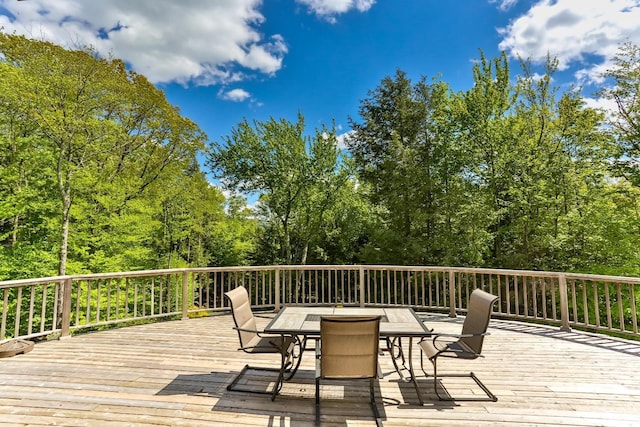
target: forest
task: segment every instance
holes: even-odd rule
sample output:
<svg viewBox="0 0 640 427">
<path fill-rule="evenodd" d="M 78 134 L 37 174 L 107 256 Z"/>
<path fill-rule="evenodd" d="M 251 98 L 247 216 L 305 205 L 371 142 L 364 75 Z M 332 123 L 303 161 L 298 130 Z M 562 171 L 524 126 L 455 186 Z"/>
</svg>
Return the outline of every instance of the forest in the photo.
<svg viewBox="0 0 640 427">
<path fill-rule="evenodd" d="M 615 102 L 618 111 L 606 112 L 589 107 L 579 88 L 560 88 L 554 81 L 559 62 L 549 56 L 542 72 L 525 60 L 514 61 L 504 54 L 488 59 L 482 52 L 470 69 L 474 83 L 468 90 L 454 91 L 440 75 L 412 81 L 402 69 L 385 78 L 360 101 L 358 115 L 349 119 L 351 130 L 339 136 L 333 122 L 308 131 L 302 111 L 294 122 L 274 117 L 264 122 L 246 118 L 219 141 L 210 141 L 201 128 L 168 102 L 163 92 L 116 58 L 107 58 L 90 49 L 70 50 L 49 43 L 0 32 L 0 280 L 42 277 L 57 275 L 204 266 L 297 264 L 375 264 L 468 266 L 560 271 L 640 276 L 640 47 L 630 43 L 621 45 L 598 96 Z M 248 206 L 248 195 L 258 198 L 255 206 Z"/>
</svg>

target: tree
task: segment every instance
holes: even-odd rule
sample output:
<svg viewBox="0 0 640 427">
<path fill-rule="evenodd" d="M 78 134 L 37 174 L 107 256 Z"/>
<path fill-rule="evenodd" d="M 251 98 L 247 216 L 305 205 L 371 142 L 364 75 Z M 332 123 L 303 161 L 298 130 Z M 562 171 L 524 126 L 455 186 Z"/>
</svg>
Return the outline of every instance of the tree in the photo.
<svg viewBox="0 0 640 427">
<path fill-rule="evenodd" d="M 374 250 L 367 250 L 372 262 L 381 262 L 405 264 L 420 263 L 461 262 L 463 257 L 471 254 L 466 249 L 474 246 L 481 233 L 466 232 L 476 228 L 477 221 L 470 221 L 474 213 L 465 209 L 473 205 L 466 202 L 464 175 L 466 153 L 456 136 L 453 111 L 454 100 L 447 84 L 435 78 L 430 84 L 424 77 L 414 85 L 404 71 L 398 70 L 393 78 L 387 77 L 361 101 L 359 111 L 360 121 L 350 120 L 353 131 L 347 142 L 361 179 L 370 187 L 371 202 L 378 207 L 382 229 L 377 231 L 369 244 Z M 462 242 L 459 235 L 475 236 L 471 241 Z"/>
<path fill-rule="evenodd" d="M 509 218 L 507 214 L 510 204 L 510 196 L 508 192 L 508 177 L 505 173 L 505 167 L 517 154 L 511 145 L 512 139 L 509 134 L 510 126 L 508 116 L 517 96 L 511 84 L 508 60 L 504 51 L 499 58 L 488 60 L 481 51 L 480 59 L 473 65 L 474 86 L 460 95 L 460 101 L 456 110 L 456 122 L 459 126 L 458 135 L 462 139 L 461 143 L 472 155 L 467 166 L 470 179 L 476 183 L 477 195 L 487 213 L 489 224 L 488 231 L 492 239 L 490 259 L 501 259 L 506 230 L 509 225 Z"/>
<path fill-rule="evenodd" d="M 231 135 L 223 138 L 222 142 L 212 142 L 207 158 L 207 163 L 214 175 L 222 180 L 223 186 L 234 192 L 259 194 L 259 215 L 266 222 L 265 227 L 281 250 L 281 258 L 286 263 L 306 263 L 309 243 L 325 220 L 324 214 L 336 203 L 335 190 L 341 186 L 349 175 L 345 161 L 338 150 L 335 130 L 322 127 L 311 137 L 304 137 L 304 117 L 298 113 L 298 120 L 295 124 L 284 119 L 278 120 L 272 118 L 266 122 L 254 121 L 253 127 L 246 119 L 233 128 Z M 293 246 L 293 235 L 304 236 L 296 247 Z"/>
<path fill-rule="evenodd" d="M 232 196 L 227 203 L 227 212 L 225 212 L 225 198 L 220 189 L 208 182 L 203 173 L 195 165 L 187 176 L 175 175 L 155 196 L 160 207 L 155 213 L 154 220 L 162 225 L 156 229 L 155 243 L 151 248 L 157 256 L 157 264 L 165 268 L 192 266 L 202 267 L 214 265 L 220 266 L 229 265 L 243 265 L 247 264 L 254 245 L 256 230 L 255 219 L 250 218 L 243 200 Z"/>
<path fill-rule="evenodd" d="M 353 156 L 360 177 L 370 188 L 371 202 L 383 208 L 380 212 L 385 226 L 372 243 L 378 248 L 381 258 L 390 263 L 397 262 L 411 262 L 415 260 L 419 244 L 415 238 L 418 233 L 416 226 L 420 223 L 415 216 L 418 212 L 417 207 L 425 201 L 420 191 L 423 175 L 423 169 L 417 167 L 420 162 L 418 153 L 422 135 L 421 128 L 424 123 L 426 110 L 423 104 L 418 100 L 411 81 L 403 71 L 397 70 L 394 78 L 385 77 L 378 87 L 368 92 L 368 97 L 360 102 L 359 113 L 361 122 L 350 119 L 353 131 L 345 143 Z"/>
<path fill-rule="evenodd" d="M 511 255 L 510 265 L 537 269 L 570 267 L 572 246 L 559 245 L 565 236 L 575 233 L 577 224 L 571 220 L 575 210 L 584 211 L 603 194 L 605 163 L 608 143 L 606 133 L 602 131 L 604 115 L 586 107 L 583 100 L 575 90 L 558 95 L 558 88 L 552 84 L 558 61 L 548 57 L 543 74 L 534 73 L 530 64 L 522 60 L 522 73 L 518 81 L 518 97 L 510 128 L 513 134 L 512 149 L 519 154 L 511 160 L 507 173 L 510 177 L 509 192 L 511 203 L 508 213 L 511 218 L 510 249 Z"/>
<path fill-rule="evenodd" d="M 25 110 L 12 101 L 14 88 L 10 86 L 13 79 L 8 77 L 16 74 L 17 70 L 0 60 L 0 278 L 9 279 L 40 276 L 39 277 L 53 276 L 56 270 L 52 244 L 55 240 L 56 233 L 50 221 L 51 214 L 56 211 L 56 201 L 55 196 L 56 188 L 52 172 L 53 157 L 44 138 Z"/>
<path fill-rule="evenodd" d="M 122 61 L 102 58 L 90 50 L 71 51 L 47 42 L 29 40 L 20 36 L 0 34 L 0 51 L 3 61 L 2 87 L 12 87 L 10 95 L 5 94 L 5 100 L 28 117 L 35 124 L 55 163 L 55 177 L 60 204 L 59 265 L 58 273 L 62 275 L 66 272 L 73 204 L 77 196 L 94 194 L 95 208 L 117 213 L 129 201 L 143 194 L 145 190 L 162 175 L 168 166 L 192 161 L 198 149 L 202 148 L 204 136 L 197 126 L 180 115 L 177 109 L 169 104 L 162 93 L 142 76 L 127 70 Z"/>
<path fill-rule="evenodd" d="M 617 137 L 618 151 L 616 173 L 631 180 L 636 186 L 640 186 L 640 173 L 638 166 L 640 159 L 640 46 L 627 42 L 622 45 L 613 60 L 613 67 L 605 72 L 603 76 L 613 80 L 615 86 L 601 90 L 600 95 L 616 102 L 617 110 L 613 115 L 611 123 Z"/>
</svg>

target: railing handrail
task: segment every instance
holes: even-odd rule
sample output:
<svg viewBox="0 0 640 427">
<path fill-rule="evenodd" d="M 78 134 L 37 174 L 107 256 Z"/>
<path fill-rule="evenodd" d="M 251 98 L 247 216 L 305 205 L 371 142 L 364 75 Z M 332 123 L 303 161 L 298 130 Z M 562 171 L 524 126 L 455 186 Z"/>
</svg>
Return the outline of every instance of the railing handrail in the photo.
<svg viewBox="0 0 640 427">
<path fill-rule="evenodd" d="M 223 298 L 224 291 L 241 284 L 254 287 L 254 305 L 279 310 L 282 305 L 344 302 L 351 305 L 406 305 L 426 309 L 439 309 L 454 317 L 457 311 L 465 309 L 469 292 L 476 287 L 494 288 L 502 304 L 495 314 L 510 318 L 551 322 L 559 325 L 562 330 L 570 330 L 572 325 L 627 334 L 639 338 L 637 312 L 640 278 L 582 273 L 468 267 L 369 265 L 354 264 L 350 265 L 280 265 L 182 268 L 68 275 L 0 282 L 0 304 L 2 308 L 0 343 L 6 341 L 5 334 L 12 331 L 8 312 L 11 299 L 15 297 L 13 337 L 35 337 L 57 332 L 64 337 L 74 330 L 124 321 L 179 316 L 184 319 L 194 312 L 228 309 Z M 28 332 L 22 333 L 22 312 L 28 312 Z M 53 316 L 53 325 L 45 325 L 46 316 Z M 40 321 L 40 330 L 33 331 L 35 319 Z M 107 295 L 97 295 L 101 288 L 107 288 Z M 110 304 L 115 297 L 115 313 Z M 42 293 L 42 301 L 38 302 L 38 294 Z M 50 300 L 55 300 L 52 312 Z"/>
<path fill-rule="evenodd" d="M 58 282 L 62 282 L 67 279 L 77 277 L 75 276 L 53 276 L 49 277 L 30 279 L 19 279 L 4 281 L 0 281 L 0 289 L 8 288 L 25 285 L 32 285 L 37 284 Z"/>
<path fill-rule="evenodd" d="M 256 271 L 281 269 L 282 270 L 312 270 L 316 269 L 329 270 L 343 270 L 348 269 L 357 271 L 361 268 L 383 271 L 387 270 L 404 271 L 436 271 L 475 272 L 515 276 L 558 277 L 563 274 L 566 278 L 579 279 L 583 278 L 591 280 L 616 282 L 621 281 L 628 283 L 640 283 L 640 277 L 607 275 L 584 273 L 531 270 L 467 267 L 439 266 L 410 266 L 354 264 L 340 265 L 319 265 L 283 265 L 249 266 L 207 267 L 197 267 L 151 270 L 138 270 L 123 272 L 91 273 L 28 279 L 17 279 L 5 281 L 0 281 L 0 289 L 18 285 L 58 282 L 62 282 L 67 279 L 78 280 L 126 277 L 136 277 L 154 275 L 172 274 L 182 272 L 234 271 Z"/>
</svg>

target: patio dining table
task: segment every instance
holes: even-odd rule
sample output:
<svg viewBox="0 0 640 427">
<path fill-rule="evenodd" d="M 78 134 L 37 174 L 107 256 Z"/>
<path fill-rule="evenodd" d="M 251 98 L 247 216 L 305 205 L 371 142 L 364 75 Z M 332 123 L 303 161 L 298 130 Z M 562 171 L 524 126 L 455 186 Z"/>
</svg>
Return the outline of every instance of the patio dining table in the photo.
<svg viewBox="0 0 640 427">
<path fill-rule="evenodd" d="M 421 406 L 423 402 L 417 383 L 412 361 L 413 338 L 422 338 L 430 335 L 430 331 L 424 323 L 416 314 L 413 309 L 407 307 L 393 308 L 332 307 L 313 307 L 291 306 L 282 309 L 263 330 L 267 333 L 303 337 L 301 341 L 305 342 L 310 338 L 320 339 L 320 318 L 325 317 L 350 316 L 380 316 L 380 337 L 387 340 L 394 367 L 400 376 L 401 380 L 413 383 Z M 405 358 L 403 338 L 409 339 Z M 306 348 L 303 344 L 302 351 Z"/>
</svg>

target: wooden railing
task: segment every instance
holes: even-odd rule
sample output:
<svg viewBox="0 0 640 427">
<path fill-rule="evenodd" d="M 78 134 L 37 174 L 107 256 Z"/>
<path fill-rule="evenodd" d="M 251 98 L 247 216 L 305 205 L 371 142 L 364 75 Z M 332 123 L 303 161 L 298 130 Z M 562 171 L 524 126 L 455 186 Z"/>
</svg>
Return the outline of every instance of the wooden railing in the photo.
<svg viewBox="0 0 640 427">
<path fill-rule="evenodd" d="M 65 337 L 76 331 L 88 330 L 121 323 L 163 318 L 186 318 L 229 309 L 223 293 L 239 285 L 246 286 L 252 296 L 252 307 L 277 310 L 286 305 L 325 305 L 342 304 L 346 306 L 408 306 L 420 311 L 440 311 L 452 316 L 465 312 L 470 293 L 476 288 L 481 288 L 500 297 L 493 316 L 556 325 L 567 331 L 574 327 L 606 332 L 639 339 L 638 318 L 640 278 L 532 271 L 444 267 L 352 265 L 348 266 L 281 266 L 194 268 L 67 276 L 0 282 L 0 305 L 2 309 L 0 328 L 0 343 L 16 338 Z"/>
</svg>

